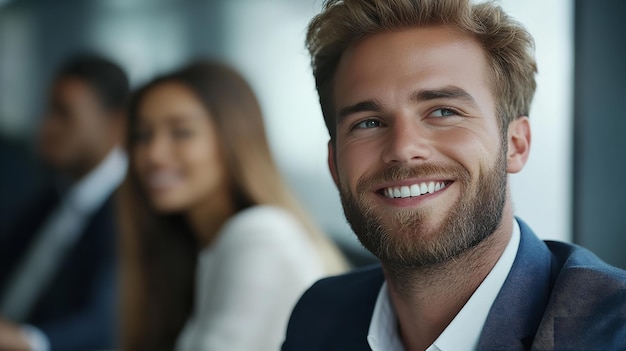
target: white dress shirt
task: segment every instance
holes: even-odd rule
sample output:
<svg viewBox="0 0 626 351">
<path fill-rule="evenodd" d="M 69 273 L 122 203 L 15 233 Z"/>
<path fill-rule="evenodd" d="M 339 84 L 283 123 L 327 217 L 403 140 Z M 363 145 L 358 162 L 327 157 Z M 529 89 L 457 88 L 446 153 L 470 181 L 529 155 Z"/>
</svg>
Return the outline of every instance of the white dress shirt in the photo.
<svg viewBox="0 0 626 351">
<path fill-rule="evenodd" d="M 282 209 L 271 206 L 256 206 L 238 213 L 227 222 L 219 232 L 213 245 L 201 252 L 197 262 L 194 310 L 177 341 L 177 351 L 274 351 L 280 349 L 291 311 L 300 296 L 308 287 L 325 274 L 324 267 L 310 236 L 294 216 Z"/>
<path fill-rule="evenodd" d="M 518 223 L 514 219 L 512 236 L 503 253 L 493 268 L 464 306 L 446 328 L 426 351 L 453 351 L 476 350 L 480 336 L 490 310 L 511 269 L 516 256 L 520 241 L 520 231 Z M 374 351 L 404 351 L 403 345 L 398 334 L 398 325 L 397 316 L 389 296 L 388 288 L 386 281 L 382 286 L 376 301 L 367 337 L 370 348 Z"/>
<path fill-rule="evenodd" d="M 75 245 L 88 222 L 89 218 L 101 207 L 122 181 L 126 173 L 127 165 L 127 159 L 125 153 L 119 148 L 114 148 L 97 167 L 70 187 L 63 197 L 61 203 L 50 215 L 44 223 L 15 272 L 11 276 L 9 288 L 2 297 L 0 308 L 1 313 L 7 318 L 15 322 L 21 322 L 27 317 L 41 293 L 51 281 L 68 251 Z M 47 340 L 42 340 L 45 336 L 37 329 L 31 326 L 26 326 L 23 330 L 30 340 L 34 350 L 46 350 Z"/>
</svg>

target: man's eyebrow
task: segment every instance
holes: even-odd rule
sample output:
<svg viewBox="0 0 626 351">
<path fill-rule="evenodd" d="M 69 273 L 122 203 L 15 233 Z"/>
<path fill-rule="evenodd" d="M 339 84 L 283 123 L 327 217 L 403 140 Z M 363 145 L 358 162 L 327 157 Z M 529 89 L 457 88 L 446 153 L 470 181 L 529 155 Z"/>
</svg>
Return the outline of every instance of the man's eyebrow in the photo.
<svg viewBox="0 0 626 351">
<path fill-rule="evenodd" d="M 383 110 L 382 105 L 377 102 L 378 101 L 372 100 L 365 100 L 352 105 L 346 106 L 340 109 L 338 116 L 337 123 L 341 122 L 343 119 L 349 115 L 361 112 L 379 112 Z"/>
<path fill-rule="evenodd" d="M 464 101 L 473 105 L 473 106 L 477 106 L 475 99 L 466 91 L 460 87 L 452 86 L 446 86 L 446 87 L 435 89 L 425 89 L 414 92 L 411 96 L 411 100 L 419 102 L 440 99 L 455 99 Z M 343 119 L 349 115 L 361 112 L 379 112 L 383 110 L 383 108 L 381 104 L 375 100 L 371 99 L 356 103 L 356 104 L 346 106 L 340 109 L 338 114 L 337 123 L 340 123 Z"/>
<path fill-rule="evenodd" d="M 464 89 L 454 86 L 448 86 L 438 89 L 426 89 L 417 91 L 411 96 L 411 100 L 419 102 L 438 99 L 455 99 L 464 101 L 473 105 L 477 106 L 475 99 L 466 91 Z"/>
</svg>

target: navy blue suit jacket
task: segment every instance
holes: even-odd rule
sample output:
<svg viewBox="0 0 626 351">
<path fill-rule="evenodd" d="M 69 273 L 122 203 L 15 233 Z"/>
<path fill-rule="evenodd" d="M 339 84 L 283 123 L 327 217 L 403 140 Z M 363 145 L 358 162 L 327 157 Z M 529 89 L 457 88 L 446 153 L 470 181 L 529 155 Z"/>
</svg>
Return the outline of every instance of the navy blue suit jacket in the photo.
<svg viewBox="0 0 626 351">
<path fill-rule="evenodd" d="M 116 243 L 117 235 L 114 212 L 113 200 L 111 196 L 100 209 L 92 215 L 78 241 L 63 260 L 56 275 L 37 301 L 32 312 L 24 322 L 40 328 L 49 338 L 52 351 L 76 351 L 102 349 L 110 349 L 114 347 L 117 316 L 117 256 Z M 0 233 L 0 292 L 4 290 L 14 270 L 21 260 L 47 217 L 56 206 L 58 198 L 52 191 L 46 191 L 10 228 L 4 227 Z"/>
<path fill-rule="evenodd" d="M 556 242 L 544 242 L 538 239 L 527 225 L 519 220 L 521 231 L 521 240 L 516 259 L 506 280 L 491 309 L 480 337 L 478 350 L 490 351 L 503 350 L 582 350 L 626 351 L 626 271 L 610 266 L 585 249 L 574 245 Z M 377 265 L 336 277 L 327 278 L 318 282 L 305 293 L 293 311 L 282 351 L 351 351 L 370 350 L 366 339 L 375 302 L 384 279 L 381 267 Z"/>
</svg>

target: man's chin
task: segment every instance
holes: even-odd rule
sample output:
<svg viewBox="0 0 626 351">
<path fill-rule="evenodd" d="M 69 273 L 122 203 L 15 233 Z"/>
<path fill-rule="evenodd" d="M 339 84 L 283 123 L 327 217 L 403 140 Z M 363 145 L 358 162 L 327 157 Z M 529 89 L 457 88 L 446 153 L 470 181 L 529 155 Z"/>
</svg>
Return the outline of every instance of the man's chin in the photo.
<svg viewBox="0 0 626 351">
<path fill-rule="evenodd" d="M 436 236 L 443 230 L 444 222 L 441 218 L 446 218 L 442 213 L 438 215 L 429 209 L 403 208 L 405 209 L 398 209 L 378 211 L 373 211 L 374 216 L 378 219 L 377 223 L 388 233 L 394 233 L 394 237 L 411 239 L 420 241 L 427 240 Z"/>
</svg>

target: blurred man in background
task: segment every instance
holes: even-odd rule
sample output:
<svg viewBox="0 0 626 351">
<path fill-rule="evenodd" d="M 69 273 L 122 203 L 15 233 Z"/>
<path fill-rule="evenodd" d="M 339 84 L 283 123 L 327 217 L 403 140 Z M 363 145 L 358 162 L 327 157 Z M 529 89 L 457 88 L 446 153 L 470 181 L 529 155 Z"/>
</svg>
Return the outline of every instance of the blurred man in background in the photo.
<svg viewBox="0 0 626 351">
<path fill-rule="evenodd" d="M 5 229 L 0 234 L 0 350 L 61 350 L 65 351 L 109 348 L 113 346 L 116 315 L 116 231 L 112 195 L 125 176 L 126 168 L 126 157 L 119 147 L 123 133 L 124 109 L 129 89 L 128 79 L 122 69 L 106 59 L 92 55 L 81 55 L 70 60 L 61 68 L 52 85 L 49 104 L 38 134 L 38 149 L 41 159 L 55 174 L 46 190 Z"/>
</svg>

